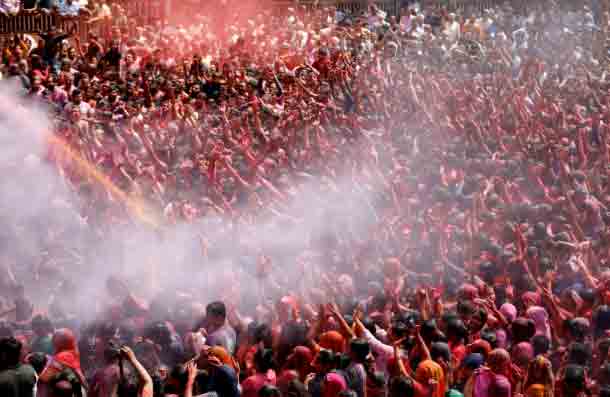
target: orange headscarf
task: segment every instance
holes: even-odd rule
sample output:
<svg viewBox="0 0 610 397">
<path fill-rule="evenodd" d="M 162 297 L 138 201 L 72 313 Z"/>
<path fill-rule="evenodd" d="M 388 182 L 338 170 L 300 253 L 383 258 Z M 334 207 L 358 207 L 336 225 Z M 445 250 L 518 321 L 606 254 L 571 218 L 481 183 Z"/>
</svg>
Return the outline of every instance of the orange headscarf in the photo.
<svg viewBox="0 0 610 397">
<path fill-rule="evenodd" d="M 345 348 L 345 339 L 339 332 L 335 331 L 329 331 L 322 334 L 320 338 L 319 344 L 322 348 L 331 350 L 337 353 L 343 353 Z"/>
<path fill-rule="evenodd" d="M 213 356 L 217 358 L 224 364 L 232 368 L 239 374 L 239 365 L 234 359 L 227 351 L 227 350 L 220 346 L 214 346 L 207 349 L 207 354 Z"/>
<path fill-rule="evenodd" d="M 548 395 L 547 391 L 545 386 L 541 384 L 533 384 L 527 388 L 526 392 L 526 396 L 529 397 L 547 397 Z"/>
<path fill-rule="evenodd" d="M 444 372 L 441 366 L 432 360 L 425 360 L 419 364 L 416 370 L 415 375 L 415 380 L 427 388 L 431 379 L 435 380 L 437 384 L 436 388 L 436 392 L 433 397 L 444 397 L 446 391 L 445 388 L 445 381 Z"/>
</svg>

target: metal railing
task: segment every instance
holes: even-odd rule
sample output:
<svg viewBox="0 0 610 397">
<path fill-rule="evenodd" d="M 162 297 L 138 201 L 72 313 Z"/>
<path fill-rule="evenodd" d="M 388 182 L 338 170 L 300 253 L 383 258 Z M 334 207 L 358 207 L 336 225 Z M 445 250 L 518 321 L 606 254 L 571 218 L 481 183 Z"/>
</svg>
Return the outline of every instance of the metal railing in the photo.
<svg viewBox="0 0 610 397">
<path fill-rule="evenodd" d="M 59 14 L 56 10 L 28 9 L 21 9 L 17 14 L 0 14 L 0 36 L 6 36 L 18 34 L 39 34 L 47 32 L 52 28 L 60 29 L 66 32 L 72 32 L 79 37 L 82 41 L 86 40 L 91 31 L 102 37 L 108 35 L 114 22 L 112 18 L 92 18 L 87 12 L 82 12 L 77 16 L 68 16 Z M 129 25 L 130 33 L 135 33 L 135 26 L 149 25 L 160 19 L 164 15 L 161 6 L 161 1 L 149 0 L 130 0 L 124 2 L 129 20 L 135 22 Z"/>
<path fill-rule="evenodd" d="M 274 6 L 278 9 L 284 9 L 288 7 L 303 6 L 310 10 L 319 9 L 326 7 L 333 6 L 341 11 L 351 15 L 358 15 L 366 11 L 369 4 L 375 4 L 390 15 L 399 16 L 401 0 L 320 0 L 316 1 L 312 0 L 274 0 Z"/>
<path fill-rule="evenodd" d="M 0 14 L 0 35 L 4 36 L 18 34 L 38 34 L 47 32 L 52 28 L 60 29 L 66 32 L 73 32 L 83 40 L 87 38 L 88 32 L 95 26 L 88 24 L 89 16 L 85 14 L 81 14 L 77 16 L 64 16 L 53 11 L 29 10 L 21 10 L 19 13 L 10 15 Z"/>
</svg>

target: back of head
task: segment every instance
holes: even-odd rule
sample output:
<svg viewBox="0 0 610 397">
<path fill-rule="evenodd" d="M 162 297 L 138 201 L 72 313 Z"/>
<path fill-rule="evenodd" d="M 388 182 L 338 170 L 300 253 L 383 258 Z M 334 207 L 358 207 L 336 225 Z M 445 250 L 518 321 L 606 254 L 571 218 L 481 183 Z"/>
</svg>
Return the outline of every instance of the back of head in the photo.
<svg viewBox="0 0 610 397">
<path fill-rule="evenodd" d="M 441 359 L 447 363 L 451 363 L 451 350 L 446 342 L 433 342 L 430 349 L 431 357 L 433 360 L 438 362 Z"/>
<path fill-rule="evenodd" d="M 308 397 L 309 395 L 306 387 L 303 383 L 296 379 L 289 382 L 285 389 L 286 390 L 282 389 L 283 393 L 283 396 L 288 397 Z"/>
<path fill-rule="evenodd" d="M 185 366 L 181 365 L 175 365 L 169 372 L 169 376 L 164 388 L 165 394 L 178 394 L 182 393 L 184 386 L 187 382 L 188 378 L 188 374 Z"/>
<path fill-rule="evenodd" d="M 450 320 L 447 324 L 447 337 L 451 340 L 461 340 L 465 338 L 468 334 L 467 328 L 462 320 L 458 318 L 455 318 Z"/>
<path fill-rule="evenodd" d="M 254 356 L 254 363 L 259 373 L 265 373 L 269 370 L 274 368 L 273 350 L 269 349 L 258 349 Z"/>
<path fill-rule="evenodd" d="M 414 387 L 412 379 L 404 376 L 398 376 L 400 377 L 395 377 L 390 380 L 389 389 L 389 397 L 414 397 Z"/>
<path fill-rule="evenodd" d="M 565 321 L 565 326 L 569 333 L 575 341 L 583 342 L 589 331 L 589 324 L 587 320 L 583 318 L 574 318 Z"/>
<path fill-rule="evenodd" d="M 22 344 L 18 340 L 13 337 L 6 337 L 0 339 L 0 369 L 9 368 L 18 365 L 22 348 Z"/>
<path fill-rule="evenodd" d="M 584 343 L 575 342 L 570 345 L 568 349 L 568 363 L 582 366 L 586 366 L 590 362 L 592 354 L 590 346 Z"/>
<path fill-rule="evenodd" d="M 28 356 L 27 361 L 34 369 L 37 374 L 43 373 L 42 372 L 45 368 L 47 364 L 47 355 L 41 352 L 34 352 Z"/>
<path fill-rule="evenodd" d="M 254 333 L 254 343 L 258 344 L 263 341 L 264 346 L 272 346 L 272 331 L 271 327 L 267 324 L 262 324 L 258 325 Z"/>
<path fill-rule="evenodd" d="M 157 344 L 163 346 L 167 346 L 172 343 L 172 338 L 171 331 L 168 326 L 165 322 L 160 321 L 152 324 L 145 330 L 145 334 L 146 338 L 152 340 Z"/>
<path fill-rule="evenodd" d="M 359 362 L 364 362 L 370 353 L 370 345 L 366 340 L 362 339 L 353 339 L 350 343 L 350 350 L 355 360 Z"/>
<path fill-rule="evenodd" d="M 373 335 L 376 333 L 376 329 L 374 321 L 369 317 L 365 317 L 362 321 L 362 323 L 368 331 L 372 333 Z"/>
<path fill-rule="evenodd" d="M 570 364 L 566 366 L 564 373 L 563 382 L 562 387 L 564 391 L 579 391 L 584 390 L 585 386 L 585 371 L 582 366 Z"/>
<path fill-rule="evenodd" d="M 279 389 L 276 387 L 272 385 L 265 385 L 259 390 L 258 395 L 260 397 L 281 397 L 282 395 Z"/>
<path fill-rule="evenodd" d="M 14 332 L 13 328 L 8 322 L 4 321 L 0 321 L 0 338 L 6 338 L 14 336 Z"/>
<path fill-rule="evenodd" d="M 226 318 L 226 307 L 224 303 L 220 301 L 215 301 L 207 305 L 206 310 L 206 315 L 208 316 L 212 316 L 218 318 Z"/>
<path fill-rule="evenodd" d="M 607 305 L 602 305 L 597 308 L 594 314 L 593 323 L 594 321 L 594 328 L 595 336 L 599 338 L 610 328 L 610 307 Z"/>
<path fill-rule="evenodd" d="M 534 354 L 535 356 L 539 355 L 543 355 L 547 353 L 549 351 L 550 347 L 550 342 L 549 338 L 544 335 L 536 335 L 532 338 L 531 342 L 534 350 Z"/>
<path fill-rule="evenodd" d="M 45 316 L 41 315 L 37 315 L 32 318 L 32 322 L 31 326 L 34 331 L 40 334 L 49 333 L 53 332 L 53 326 L 49 318 Z"/>
</svg>

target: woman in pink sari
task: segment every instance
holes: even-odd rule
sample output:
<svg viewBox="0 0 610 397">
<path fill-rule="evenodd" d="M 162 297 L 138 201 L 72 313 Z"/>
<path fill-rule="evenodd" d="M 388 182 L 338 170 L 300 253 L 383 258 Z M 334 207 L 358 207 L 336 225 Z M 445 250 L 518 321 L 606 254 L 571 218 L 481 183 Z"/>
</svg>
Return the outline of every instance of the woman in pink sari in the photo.
<svg viewBox="0 0 610 397">
<path fill-rule="evenodd" d="M 510 380 L 511 366 L 511 359 L 509 353 L 503 349 L 496 349 L 490 352 L 486 363 L 487 367 L 482 368 L 476 371 L 468 381 L 464 390 L 464 396 L 469 397 L 510 397 L 512 388 Z"/>
<path fill-rule="evenodd" d="M 504 303 L 499 309 L 500 313 L 503 315 L 509 326 L 517 317 L 517 310 L 515 306 L 510 303 Z M 496 328 L 497 346 L 500 348 L 506 348 L 510 342 L 508 333 L 505 328 Z"/>
</svg>

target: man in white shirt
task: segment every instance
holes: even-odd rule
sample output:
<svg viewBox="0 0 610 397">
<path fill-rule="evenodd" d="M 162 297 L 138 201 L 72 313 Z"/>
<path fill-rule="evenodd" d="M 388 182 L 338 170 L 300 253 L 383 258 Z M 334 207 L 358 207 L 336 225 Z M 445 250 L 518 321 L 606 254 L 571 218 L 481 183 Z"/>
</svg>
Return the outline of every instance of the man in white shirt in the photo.
<svg viewBox="0 0 610 397">
<path fill-rule="evenodd" d="M 94 109 L 87 102 L 82 100 L 82 95 L 80 89 L 75 89 L 72 94 L 71 102 L 66 105 L 65 109 L 68 114 L 70 114 L 73 108 L 77 107 L 80 111 L 80 113 L 84 118 L 94 113 Z"/>
<path fill-rule="evenodd" d="M 452 43 L 459 41 L 460 37 L 461 29 L 460 24 L 457 22 L 455 13 L 450 13 L 448 17 L 448 21 L 445 28 L 444 33 L 448 40 Z"/>
</svg>

